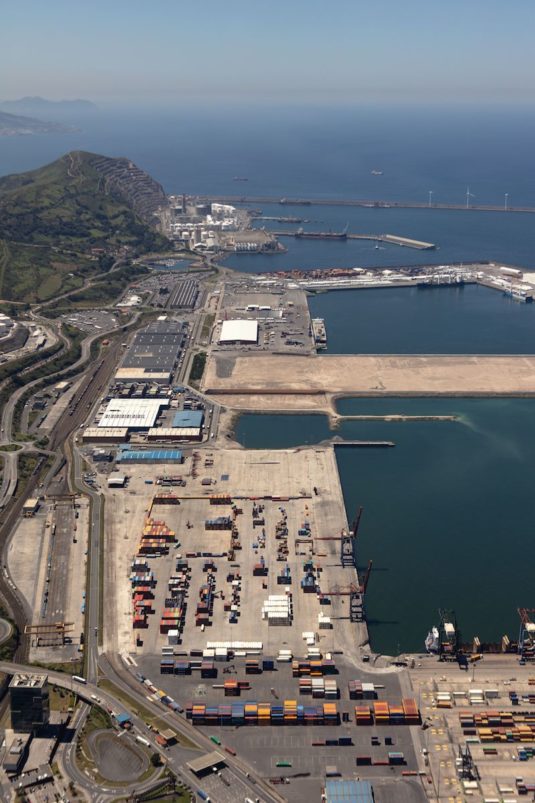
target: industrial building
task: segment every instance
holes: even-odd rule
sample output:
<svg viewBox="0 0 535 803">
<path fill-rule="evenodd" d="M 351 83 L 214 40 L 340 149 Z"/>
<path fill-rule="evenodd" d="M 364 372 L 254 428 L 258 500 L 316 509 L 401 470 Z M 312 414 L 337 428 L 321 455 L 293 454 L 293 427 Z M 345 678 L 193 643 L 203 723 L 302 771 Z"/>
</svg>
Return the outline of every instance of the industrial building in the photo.
<svg viewBox="0 0 535 803">
<path fill-rule="evenodd" d="M 197 410 L 183 410 L 175 413 L 172 426 L 174 428 L 201 428 L 204 421 L 204 412 Z"/>
<path fill-rule="evenodd" d="M 159 427 L 149 429 L 147 437 L 148 441 L 198 441 L 202 440 L 202 429 L 199 427 Z"/>
<path fill-rule="evenodd" d="M 182 322 L 165 319 L 154 322 L 136 334 L 126 354 L 121 367 L 117 373 L 116 378 L 125 381 L 147 380 L 167 383 L 175 369 L 186 340 L 187 326 Z"/>
<path fill-rule="evenodd" d="M 335 779 L 326 779 L 325 788 L 325 799 L 326 803 L 374 803 L 374 797 L 372 785 L 369 781 L 359 780 L 351 780 Z"/>
<path fill-rule="evenodd" d="M 192 279 L 186 279 L 178 283 L 173 291 L 169 304 L 170 309 L 194 309 L 196 304 L 199 293 L 199 287 L 198 282 Z"/>
<path fill-rule="evenodd" d="M 50 711 L 49 702 L 48 678 L 46 674 L 37 675 L 15 674 L 12 679 L 9 686 L 11 723 L 14 732 L 31 733 L 48 724 Z"/>
<path fill-rule="evenodd" d="M 258 322 L 255 320 L 227 320 L 222 323 L 219 339 L 219 344 L 227 344 L 231 343 L 240 344 L 250 344 L 258 342 Z"/>
<path fill-rule="evenodd" d="M 170 404 L 168 399 L 134 399 L 128 398 L 122 399 L 114 398 L 109 401 L 105 411 L 98 424 L 98 429 L 104 429 L 125 428 L 129 430 L 137 430 L 150 429 L 154 426 L 162 407 L 166 407 Z"/>
<path fill-rule="evenodd" d="M 168 384 L 171 379 L 171 371 L 153 371 L 143 368 L 128 368 L 122 367 L 117 370 L 114 377 L 117 382 L 147 382 L 163 384 Z"/>
<path fill-rule="evenodd" d="M 116 463 L 183 463 L 183 456 L 181 450 L 171 449 L 137 450 L 128 448 L 121 448 L 118 453 L 116 459 Z"/>
<path fill-rule="evenodd" d="M 108 478 L 107 484 L 109 488 L 124 488 L 126 484 L 127 478 L 125 475 L 118 475 L 114 474 Z"/>
<path fill-rule="evenodd" d="M 82 443 L 120 443 L 127 439 L 128 427 L 98 427 L 90 427 L 86 428 L 82 436 Z"/>
<path fill-rule="evenodd" d="M 28 750 L 32 737 L 32 733 L 25 733 L 16 735 L 9 746 L 6 750 L 2 764 L 4 771 L 9 775 L 17 775 L 28 757 Z"/>
</svg>

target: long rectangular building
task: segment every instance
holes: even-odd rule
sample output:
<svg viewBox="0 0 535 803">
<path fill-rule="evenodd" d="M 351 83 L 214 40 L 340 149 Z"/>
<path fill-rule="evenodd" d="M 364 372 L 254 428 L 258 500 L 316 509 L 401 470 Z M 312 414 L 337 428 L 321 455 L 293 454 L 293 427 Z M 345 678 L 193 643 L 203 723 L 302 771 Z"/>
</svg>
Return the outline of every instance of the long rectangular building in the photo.
<svg viewBox="0 0 535 803">
<path fill-rule="evenodd" d="M 123 428 L 140 430 L 153 428 L 161 408 L 169 405 L 169 399 L 133 399 L 129 398 L 123 399 L 113 398 L 109 402 L 103 415 L 98 424 L 98 429 Z"/>
<path fill-rule="evenodd" d="M 149 378 L 153 379 L 156 374 L 170 375 L 174 371 L 185 342 L 187 329 L 184 323 L 167 319 L 154 322 L 136 334 L 125 356 L 120 370 L 125 374 L 130 373 L 127 378 L 133 378 L 134 374 L 136 379 Z"/>
</svg>

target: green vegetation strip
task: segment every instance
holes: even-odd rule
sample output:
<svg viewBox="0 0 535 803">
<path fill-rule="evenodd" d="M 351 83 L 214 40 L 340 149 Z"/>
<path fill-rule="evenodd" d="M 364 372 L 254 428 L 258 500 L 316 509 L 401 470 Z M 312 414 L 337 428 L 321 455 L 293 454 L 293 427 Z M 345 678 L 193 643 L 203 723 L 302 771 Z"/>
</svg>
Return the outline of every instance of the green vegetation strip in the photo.
<svg viewBox="0 0 535 803">
<path fill-rule="evenodd" d="M 53 662 L 49 663 L 32 661 L 32 665 L 46 669 L 50 671 L 61 672 L 70 675 L 80 675 L 82 668 L 82 662 L 80 658 L 71 662 Z"/>
<path fill-rule="evenodd" d="M 54 318 L 66 313 L 71 312 L 73 308 L 82 309 L 108 305 L 116 301 L 129 284 L 134 280 L 149 273 L 148 269 L 141 265 L 134 265 L 129 264 L 111 273 L 109 277 L 101 282 L 95 283 L 91 286 L 70 295 L 68 299 L 60 299 L 56 302 L 49 304 L 43 312 L 48 317 Z"/>
<path fill-rule="evenodd" d="M 210 313 L 205 315 L 201 331 L 201 337 L 202 341 L 208 343 L 209 341 L 210 335 L 215 319 L 215 314 Z"/>
<path fill-rule="evenodd" d="M 0 660 L 5 661 L 12 661 L 20 643 L 19 632 L 15 623 L 11 618 L 7 610 L 0 604 L 0 617 L 9 623 L 11 627 L 11 632 L 7 640 L 2 643 L 0 647 Z"/>
<path fill-rule="evenodd" d="M 207 355 L 206 352 L 201 352 L 194 355 L 189 377 L 189 383 L 198 385 L 203 375 L 205 367 Z"/>
</svg>

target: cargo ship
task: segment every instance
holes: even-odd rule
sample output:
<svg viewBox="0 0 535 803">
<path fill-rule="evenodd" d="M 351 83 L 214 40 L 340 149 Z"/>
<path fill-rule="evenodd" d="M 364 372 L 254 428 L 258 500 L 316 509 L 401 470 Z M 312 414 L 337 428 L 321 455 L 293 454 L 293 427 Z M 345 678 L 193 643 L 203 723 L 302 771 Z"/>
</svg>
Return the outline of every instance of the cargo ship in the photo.
<svg viewBox="0 0 535 803">
<path fill-rule="evenodd" d="M 341 232 L 334 232 L 330 231 L 326 232 L 320 232 L 306 231 L 302 228 L 298 229 L 295 234 L 295 238 L 310 239 L 344 240 L 347 240 L 348 226 Z"/>
<path fill-rule="evenodd" d="M 326 329 L 324 319 L 318 318 L 313 318 L 311 322 L 312 333 L 314 340 L 315 345 L 318 350 L 327 349 L 327 340 Z"/>
</svg>

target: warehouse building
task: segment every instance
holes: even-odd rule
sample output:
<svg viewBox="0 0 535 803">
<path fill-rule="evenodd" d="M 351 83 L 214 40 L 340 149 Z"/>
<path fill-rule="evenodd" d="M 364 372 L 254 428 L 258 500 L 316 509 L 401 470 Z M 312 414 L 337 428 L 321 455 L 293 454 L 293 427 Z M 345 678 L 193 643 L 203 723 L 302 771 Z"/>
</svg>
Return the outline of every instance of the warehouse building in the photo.
<svg viewBox="0 0 535 803">
<path fill-rule="evenodd" d="M 374 797 L 372 785 L 369 781 L 355 780 L 331 779 L 327 779 L 325 785 L 325 797 L 326 803 L 374 803 Z"/>
<path fill-rule="evenodd" d="M 116 372 L 114 377 L 117 382 L 135 382 L 156 383 L 164 385 L 169 384 L 171 380 L 171 371 L 151 371 L 144 368 L 129 368 L 121 367 Z"/>
<path fill-rule="evenodd" d="M 154 322 L 136 334 L 119 370 L 116 378 L 125 381 L 150 381 L 167 383 L 175 369 L 186 341 L 187 329 L 186 325 L 182 322 L 166 319 Z"/>
<path fill-rule="evenodd" d="M 119 443 L 123 442 L 127 439 L 128 431 L 128 427 L 90 427 L 86 428 L 82 436 L 82 443 Z"/>
<path fill-rule="evenodd" d="M 172 309 L 194 309 L 199 293 L 199 283 L 192 279 L 186 279 L 177 284 L 172 294 L 169 306 Z"/>
<path fill-rule="evenodd" d="M 181 450 L 171 449 L 137 450 L 126 447 L 122 447 L 118 453 L 116 459 L 116 463 L 183 463 L 183 456 Z"/>
<path fill-rule="evenodd" d="M 166 407 L 170 404 L 168 399 L 149 399 L 115 398 L 110 400 L 103 415 L 98 424 L 99 429 L 125 428 L 129 430 L 148 430 L 154 426 L 162 407 Z"/>
<path fill-rule="evenodd" d="M 173 428 L 201 428 L 204 421 L 204 412 L 196 410 L 182 410 L 175 413 L 172 424 Z"/>
<path fill-rule="evenodd" d="M 227 320 L 222 323 L 219 339 L 219 344 L 254 344 L 258 343 L 258 322 L 255 320 Z"/>
<path fill-rule="evenodd" d="M 202 440 L 202 428 L 198 427 L 176 427 L 160 427 L 149 429 L 147 437 L 148 441 L 198 441 Z"/>
</svg>

